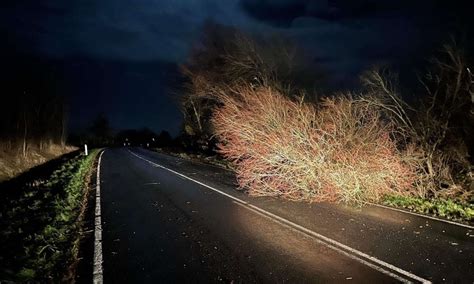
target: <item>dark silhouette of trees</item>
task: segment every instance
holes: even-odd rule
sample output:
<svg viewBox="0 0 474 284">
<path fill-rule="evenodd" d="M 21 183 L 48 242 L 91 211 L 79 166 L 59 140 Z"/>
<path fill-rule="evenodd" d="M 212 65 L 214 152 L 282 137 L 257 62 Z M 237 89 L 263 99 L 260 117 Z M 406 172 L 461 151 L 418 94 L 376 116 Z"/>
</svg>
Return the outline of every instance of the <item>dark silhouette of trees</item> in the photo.
<svg viewBox="0 0 474 284">
<path fill-rule="evenodd" d="M 15 64 L 6 64 L 7 71 L 2 76 L 1 81 L 4 99 L 0 105 L 0 146 L 5 151 L 19 151 L 25 157 L 31 148 L 42 150 L 54 145 L 60 145 L 64 148 L 67 137 L 67 110 L 65 97 L 57 89 L 58 80 L 56 76 L 57 72 L 53 68 L 42 62 L 33 59 L 29 60 L 25 59 Z"/>
<path fill-rule="evenodd" d="M 161 131 L 157 138 L 156 145 L 158 147 L 170 147 L 174 145 L 173 140 L 171 136 L 168 131 Z"/>
<path fill-rule="evenodd" d="M 158 134 L 147 128 L 143 128 L 138 130 L 133 129 L 123 130 L 119 132 L 115 135 L 115 141 L 116 145 L 121 146 L 133 146 L 152 147 L 165 148 L 173 146 L 173 140 L 170 134 L 166 131 L 162 131 Z"/>
<path fill-rule="evenodd" d="M 111 127 L 108 119 L 104 113 L 100 113 L 93 121 L 91 125 L 88 130 L 87 142 L 93 146 L 102 146 L 111 145 L 113 142 L 113 136 Z"/>
<path fill-rule="evenodd" d="M 181 105 L 184 116 L 183 135 L 182 141 L 186 143 L 188 148 L 206 152 L 213 151 L 214 143 L 212 137 L 213 130 L 210 121 L 213 109 L 221 103 L 215 93 L 231 90 L 234 86 L 271 87 L 288 97 L 303 96 L 307 99 L 315 94 L 316 87 L 321 85 L 324 80 L 323 74 L 316 64 L 303 58 L 301 52 L 287 40 L 275 37 L 252 36 L 234 28 L 208 23 L 206 24 L 200 41 L 196 43 L 186 63 L 181 66 L 182 75 L 187 79 L 181 99 Z"/>
</svg>

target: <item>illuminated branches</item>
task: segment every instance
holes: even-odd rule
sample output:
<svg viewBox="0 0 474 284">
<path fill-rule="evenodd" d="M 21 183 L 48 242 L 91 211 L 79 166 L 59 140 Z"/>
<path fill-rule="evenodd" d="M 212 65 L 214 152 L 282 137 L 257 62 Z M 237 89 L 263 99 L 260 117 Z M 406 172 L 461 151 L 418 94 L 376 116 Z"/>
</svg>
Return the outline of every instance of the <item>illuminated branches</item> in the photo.
<svg viewBox="0 0 474 284">
<path fill-rule="evenodd" d="M 387 194 L 412 195 L 424 198 L 455 198 L 469 200 L 474 194 L 468 188 L 474 185 L 470 156 L 474 156 L 474 77 L 461 51 L 453 45 L 444 45 L 442 54 L 434 60 L 428 73 L 420 80 L 422 89 L 416 92 L 420 102 L 407 102 L 398 89 L 397 75 L 384 70 L 372 70 L 361 76 L 365 90 L 359 95 L 345 95 L 307 100 L 304 91 L 311 91 L 302 79 L 312 73 L 301 72 L 303 66 L 295 49 L 283 41 L 266 42 L 253 39 L 234 30 L 224 28 L 205 33 L 206 37 L 181 70 L 188 80 L 182 102 L 186 133 L 205 143 L 212 138 L 219 140 L 218 151 L 235 164 L 240 186 L 255 195 L 282 196 L 289 199 L 315 201 L 323 200 L 353 202 L 377 201 Z M 320 83 L 321 77 L 314 73 L 312 83 Z"/>
<path fill-rule="evenodd" d="M 395 144 L 389 136 L 391 126 L 381 122 L 379 112 L 365 103 L 355 101 L 351 96 L 342 96 L 338 98 L 325 98 L 318 109 L 310 104 L 284 97 L 278 92 L 268 87 L 263 88 L 237 88 L 232 95 L 223 97 L 223 106 L 217 109 L 213 118 L 216 134 L 222 142 L 219 147 L 222 154 L 235 163 L 240 186 L 248 190 L 250 194 L 280 196 L 295 200 L 320 201 L 325 200 L 351 202 L 377 201 L 385 194 L 393 192 L 404 194 L 409 188 L 414 178 L 411 168 L 402 162 Z"/>
</svg>

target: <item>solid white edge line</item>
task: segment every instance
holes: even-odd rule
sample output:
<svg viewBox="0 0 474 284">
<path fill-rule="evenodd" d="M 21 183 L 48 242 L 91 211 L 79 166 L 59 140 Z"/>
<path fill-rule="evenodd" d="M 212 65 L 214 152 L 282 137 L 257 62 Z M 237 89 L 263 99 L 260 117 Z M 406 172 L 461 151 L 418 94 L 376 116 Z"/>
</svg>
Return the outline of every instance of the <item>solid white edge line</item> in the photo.
<svg viewBox="0 0 474 284">
<path fill-rule="evenodd" d="M 320 240 L 320 242 L 330 248 L 334 249 L 339 252 L 344 252 L 345 255 L 350 255 L 354 259 L 377 270 L 378 271 L 403 282 L 411 282 L 400 277 L 383 268 L 386 268 L 394 271 L 400 274 L 422 283 L 430 283 L 432 282 L 386 262 L 343 244 L 337 241 L 324 236 L 284 218 L 263 209 L 213 187 L 196 180 L 185 175 L 163 166 L 148 160 L 140 156 L 129 150 L 128 151 L 133 155 L 155 166 L 166 170 L 214 191 L 231 199 L 248 209 L 255 212 L 256 211 L 279 223 L 283 223 L 297 230 Z M 367 259 L 378 265 L 368 263 Z"/>
<path fill-rule="evenodd" d="M 345 256 L 355 260 L 360 263 L 389 276 L 403 283 L 412 283 L 412 282 L 400 276 L 382 268 L 376 265 L 347 252 L 320 239 L 312 235 L 298 229 L 290 225 L 273 218 L 257 210 L 248 207 L 235 201 L 231 201 L 235 204 L 253 212 L 278 224 L 282 226 L 290 229 L 297 233 L 301 234 L 305 236 L 309 237 L 318 243 L 336 251 L 338 253 L 345 255 Z"/>
<path fill-rule="evenodd" d="M 469 229 L 474 230 L 474 226 L 469 225 L 449 220 L 439 218 L 410 211 L 402 209 L 392 207 L 380 204 L 373 203 L 367 202 L 367 204 L 377 207 L 383 208 L 389 210 L 395 211 L 408 214 L 425 218 L 450 224 L 453 225 L 464 227 Z"/>
<path fill-rule="evenodd" d="M 472 225 L 462 223 L 437 217 L 424 214 L 411 211 L 407 209 L 393 207 L 375 203 L 369 202 L 365 202 L 366 205 L 371 205 L 377 207 L 383 208 L 389 210 L 395 211 L 424 218 L 442 222 L 457 226 L 464 227 L 469 229 L 474 230 L 474 226 Z M 199 162 L 200 163 L 233 173 L 233 171 L 229 170 L 229 169 L 217 166 L 216 165 Z M 167 155 L 163 153 L 159 154 L 165 155 Z M 190 161 L 192 160 L 187 160 Z"/>
<path fill-rule="evenodd" d="M 103 284 L 103 269 L 102 238 L 101 213 L 101 207 L 100 174 L 101 159 L 103 154 L 105 151 L 104 149 L 100 154 L 98 160 L 96 182 L 96 191 L 95 222 L 94 245 L 93 270 L 93 284 Z"/>
</svg>

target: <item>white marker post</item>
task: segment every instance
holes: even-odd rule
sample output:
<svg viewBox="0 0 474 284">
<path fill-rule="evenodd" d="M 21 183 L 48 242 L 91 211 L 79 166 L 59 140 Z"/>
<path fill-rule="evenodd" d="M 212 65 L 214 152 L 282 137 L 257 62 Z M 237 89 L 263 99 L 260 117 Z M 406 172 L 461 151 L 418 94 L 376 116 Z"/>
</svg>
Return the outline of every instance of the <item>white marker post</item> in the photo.
<svg viewBox="0 0 474 284">
<path fill-rule="evenodd" d="M 88 148 L 87 144 L 84 144 L 84 153 L 86 157 L 88 154 Z"/>
</svg>

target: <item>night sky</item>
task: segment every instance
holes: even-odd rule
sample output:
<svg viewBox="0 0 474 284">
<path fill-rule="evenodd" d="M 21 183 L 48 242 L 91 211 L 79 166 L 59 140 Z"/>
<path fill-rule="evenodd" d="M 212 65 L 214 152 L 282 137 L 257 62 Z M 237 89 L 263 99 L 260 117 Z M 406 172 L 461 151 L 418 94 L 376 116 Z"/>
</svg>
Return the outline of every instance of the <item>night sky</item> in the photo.
<svg viewBox="0 0 474 284">
<path fill-rule="evenodd" d="M 291 39 L 309 56 L 308 60 L 324 67 L 333 86 L 353 86 L 360 72 L 374 64 L 388 64 L 400 69 L 412 68 L 430 56 L 439 44 L 448 40 L 451 33 L 471 45 L 472 34 L 469 1 L 386 0 L 382 1 L 370 0 L 299 1 L 269 0 L 130 0 L 126 1 L 98 0 L 67 1 L 61 0 L 16 0 L 1 4 L 0 16 L 2 72 L 8 72 L 22 61 L 53 67 L 61 81 L 60 90 L 68 96 L 72 130 L 84 128 L 98 113 L 105 113 L 115 129 L 148 127 L 156 131 L 164 129 L 175 135 L 179 132 L 181 116 L 174 94 L 179 86 L 178 64 L 184 62 L 192 45 L 199 37 L 205 22 L 237 27 L 247 32 L 268 35 L 278 34 Z"/>
</svg>

